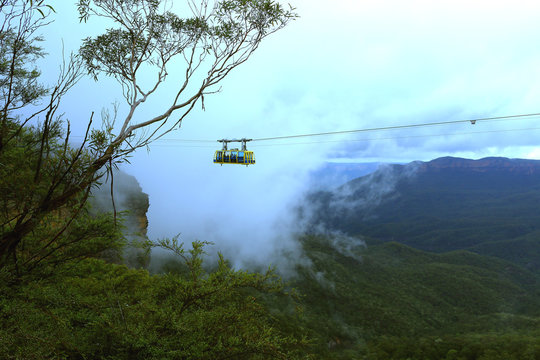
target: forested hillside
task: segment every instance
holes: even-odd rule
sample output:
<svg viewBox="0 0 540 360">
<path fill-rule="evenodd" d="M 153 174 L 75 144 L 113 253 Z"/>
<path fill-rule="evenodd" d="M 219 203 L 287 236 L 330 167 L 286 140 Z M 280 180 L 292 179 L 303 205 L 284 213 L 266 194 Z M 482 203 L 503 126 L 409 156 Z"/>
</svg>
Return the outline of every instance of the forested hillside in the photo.
<svg viewBox="0 0 540 360">
<path fill-rule="evenodd" d="M 455 158 L 441 158 L 426 163 L 416 162 L 405 165 L 389 165 L 372 174 L 353 180 L 333 191 L 319 192 L 311 195 L 307 207 L 312 211 L 314 223 L 323 224 L 329 228 L 364 237 L 368 244 L 395 241 L 426 251 L 441 252 L 464 249 L 487 255 L 497 256 L 533 270 L 540 270 L 539 246 L 540 214 L 537 207 L 540 202 L 540 161 L 498 158 L 488 158 L 480 160 L 470 160 Z"/>
<path fill-rule="evenodd" d="M 537 275 L 509 262 L 464 251 L 455 251 L 442 254 L 429 253 L 394 242 L 364 246 L 359 245 L 358 239 L 334 235 L 330 236 L 306 236 L 301 239 L 306 254 L 311 261 L 310 266 L 299 266 L 297 278 L 292 282 L 303 296 L 304 316 L 302 320 L 318 346 L 316 351 L 322 358 L 365 359 L 535 359 L 540 355 L 539 327 L 540 323 L 540 289 Z"/>
<path fill-rule="evenodd" d="M 338 188 L 311 193 L 299 213 L 307 221 L 313 234 L 323 231 L 326 235 L 308 235 L 301 239 L 306 255 L 311 261 L 310 266 L 300 266 L 295 284 L 304 297 L 305 319 L 326 358 L 407 359 L 540 359 L 539 327 L 540 323 L 539 241 L 540 215 L 537 210 L 540 202 L 540 162 L 520 159 L 490 158 L 475 160 L 442 158 L 427 162 L 381 166 L 376 172 L 349 182 Z"/>
</svg>

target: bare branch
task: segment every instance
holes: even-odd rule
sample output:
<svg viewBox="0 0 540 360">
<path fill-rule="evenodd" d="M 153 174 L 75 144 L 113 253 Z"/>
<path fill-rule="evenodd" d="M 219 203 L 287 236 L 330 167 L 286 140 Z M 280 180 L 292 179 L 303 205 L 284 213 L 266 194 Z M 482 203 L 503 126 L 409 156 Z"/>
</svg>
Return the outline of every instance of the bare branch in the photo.
<svg viewBox="0 0 540 360">
<path fill-rule="evenodd" d="M 225 79 L 232 70 L 247 61 L 265 37 L 282 28 L 297 15 L 291 10 L 284 10 L 280 4 L 270 0 L 244 1 L 238 0 L 213 2 L 211 7 L 208 0 L 190 0 L 186 3 L 191 11 L 191 17 L 181 18 L 160 6 L 159 1 L 141 0 L 130 1 L 131 9 L 125 9 L 123 0 L 101 0 L 93 6 L 89 6 L 85 13 L 113 19 L 119 24 L 120 30 L 109 29 L 103 36 L 92 39 L 86 39 L 81 51 L 89 71 L 96 75 L 102 73 L 116 77 L 123 86 L 130 90 L 124 93 L 130 106 L 119 132 L 111 144 L 111 148 L 119 149 L 126 139 L 136 132 L 140 134 L 145 128 L 156 127 L 139 140 L 134 148 L 145 146 L 174 129 L 191 110 L 196 102 L 204 96 L 219 91 L 211 89 Z M 167 65 L 178 55 L 185 61 L 183 79 L 168 107 L 161 112 L 145 120 L 134 123 L 135 115 L 139 106 L 155 93 L 168 76 Z M 153 68 L 156 73 L 156 81 L 145 91 L 137 81 L 144 63 L 146 71 Z M 181 109 L 185 109 L 176 121 L 168 125 L 171 115 Z M 198 85 L 192 84 L 197 73 L 204 74 L 203 66 L 207 68 L 205 77 L 198 76 Z M 195 85 L 195 90 L 189 95 L 185 91 Z"/>
</svg>

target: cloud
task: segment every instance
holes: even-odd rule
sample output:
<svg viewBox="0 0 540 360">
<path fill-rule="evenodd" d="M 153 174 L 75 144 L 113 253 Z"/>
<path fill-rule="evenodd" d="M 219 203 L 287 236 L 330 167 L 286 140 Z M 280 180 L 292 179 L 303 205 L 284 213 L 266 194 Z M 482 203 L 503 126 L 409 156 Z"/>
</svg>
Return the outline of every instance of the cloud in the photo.
<svg viewBox="0 0 540 360">
<path fill-rule="evenodd" d="M 524 158 L 529 159 L 540 159 L 540 148 L 538 147 L 534 147 L 529 153 L 524 156 Z"/>
</svg>

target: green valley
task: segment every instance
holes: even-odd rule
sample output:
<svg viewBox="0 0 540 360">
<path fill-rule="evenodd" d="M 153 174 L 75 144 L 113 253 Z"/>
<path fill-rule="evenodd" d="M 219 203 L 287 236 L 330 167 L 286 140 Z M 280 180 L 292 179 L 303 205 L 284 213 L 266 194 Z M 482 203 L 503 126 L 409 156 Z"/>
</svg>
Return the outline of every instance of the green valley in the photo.
<svg viewBox="0 0 540 360">
<path fill-rule="evenodd" d="M 332 237 L 306 236 L 302 241 L 307 255 L 312 261 L 312 266 L 300 267 L 298 277 L 293 283 L 302 294 L 305 314 L 304 320 L 313 337 L 318 339 L 318 352 L 324 358 L 413 359 L 445 358 L 448 351 L 459 344 L 461 353 L 468 346 L 476 346 L 478 357 L 466 357 L 476 359 L 493 345 L 479 341 L 486 335 L 505 344 L 504 336 L 522 336 L 528 348 L 534 348 L 538 355 L 540 350 L 537 338 L 540 321 L 540 289 L 537 275 L 506 261 L 463 251 L 435 254 L 422 251 L 394 242 L 357 248 L 349 254 L 337 251 Z M 431 357 L 421 348 L 439 338 L 437 357 Z M 384 346 L 386 355 L 376 355 L 378 346 Z M 404 352 L 412 354 L 407 356 L 388 354 Z M 515 353 L 511 359 L 525 358 Z"/>
</svg>

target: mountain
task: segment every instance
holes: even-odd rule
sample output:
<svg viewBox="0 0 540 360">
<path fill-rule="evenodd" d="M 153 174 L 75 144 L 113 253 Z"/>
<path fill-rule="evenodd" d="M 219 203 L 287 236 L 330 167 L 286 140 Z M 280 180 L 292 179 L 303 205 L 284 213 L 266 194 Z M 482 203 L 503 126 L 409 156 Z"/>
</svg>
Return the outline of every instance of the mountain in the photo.
<svg viewBox="0 0 540 360">
<path fill-rule="evenodd" d="M 534 271 L 540 271 L 540 214 L 538 210 L 540 202 L 540 161 L 502 158 L 486 158 L 478 160 L 445 157 L 426 162 L 414 162 L 404 165 L 389 165 L 380 167 L 376 172 L 353 180 L 334 190 L 320 191 L 309 195 L 302 212 L 308 214 L 314 227 L 322 227 L 365 238 L 368 244 L 376 244 L 394 241 L 422 250 L 433 252 L 443 252 L 459 250 L 467 250 L 508 260 Z"/>
</svg>

